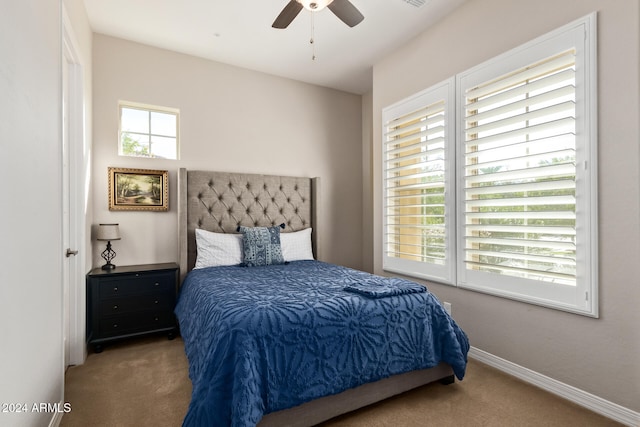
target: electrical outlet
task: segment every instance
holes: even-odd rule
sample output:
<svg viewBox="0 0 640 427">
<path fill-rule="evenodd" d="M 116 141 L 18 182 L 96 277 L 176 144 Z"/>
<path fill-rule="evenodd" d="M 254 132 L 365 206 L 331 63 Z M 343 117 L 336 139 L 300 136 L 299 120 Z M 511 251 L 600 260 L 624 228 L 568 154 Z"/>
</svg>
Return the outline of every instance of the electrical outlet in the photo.
<svg viewBox="0 0 640 427">
<path fill-rule="evenodd" d="M 443 305 L 445 309 L 446 312 L 450 315 L 452 315 L 452 307 L 451 303 L 447 302 L 444 302 Z"/>
</svg>

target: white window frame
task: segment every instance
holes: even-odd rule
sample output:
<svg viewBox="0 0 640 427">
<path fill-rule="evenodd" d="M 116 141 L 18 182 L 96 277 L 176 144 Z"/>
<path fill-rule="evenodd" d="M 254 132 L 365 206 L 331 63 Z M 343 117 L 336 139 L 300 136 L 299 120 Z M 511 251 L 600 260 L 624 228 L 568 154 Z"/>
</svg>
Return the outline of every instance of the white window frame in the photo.
<svg viewBox="0 0 640 427">
<path fill-rule="evenodd" d="M 597 138 L 597 109 L 596 12 L 571 23 L 455 76 L 456 97 L 455 102 L 455 142 L 448 148 L 457 155 L 448 158 L 457 160 L 448 165 L 449 170 L 455 170 L 455 186 L 450 193 L 455 193 L 447 211 L 456 213 L 455 218 L 447 218 L 449 236 L 455 240 L 450 247 L 455 251 L 451 258 L 454 271 L 443 274 L 432 269 L 414 265 L 421 263 L 390 262 L 386 255 L 386 221 L 383 202 L 383 270 L 435 281 L 485 293 L 591 317 L 598 317 L 598 275 Z M 465 244 L 464 224 L 466 219 L 462 208 L 464 204 L 463 178 L 464 164 L 464 88 L 486 81 L 566 50 L 572 47 L 576 52 L 576 209 L 577 246 L 576 255 L 577 264 L 575 286 L 561 286 L 535 280 L 515 278 L 486 272 L 468 271 L 465 266 L 464 256 Z M 401 114 L 403 109 L 411 110 L 431 88 L 383 109 L 383 131 L 390 114 Z M 383 154 L 383 200 L 386 193 L 384 181 L 384 158 Z"/>
<path fill-rule="evenodd" d="M 119 125 L 118 138 L 118 153 L 120 156 L 133 157 L 138 157 L 154 159 L 159 159 L 178 160 L 180 157 L 180 113 L 179 109 L 175 108 L 152 105 L 142 103 L 126 101 L 118 101 L 118 121 Z M 175 137 L 171 135 L 163 135 L 154 133 L 151 127 L 151 119 L 149 122 L 149 133 L 142 133 L 131 131 L 122 130 L 122 108 L 144 111 L 150 115 L 155 112 L 170 115 L 174 115 L 176 119 Z M 161 157 L 153 154 L 152 147 L 150 141 L 150 153 L 148 156 L 142 155 L 137 155 L 125 154 L 122 145 L 122 133 L 131 133 L 141 135 L 146 135 L 151 142 L 152 137 L 175 138 L 175 158 Z"/>
</svg>

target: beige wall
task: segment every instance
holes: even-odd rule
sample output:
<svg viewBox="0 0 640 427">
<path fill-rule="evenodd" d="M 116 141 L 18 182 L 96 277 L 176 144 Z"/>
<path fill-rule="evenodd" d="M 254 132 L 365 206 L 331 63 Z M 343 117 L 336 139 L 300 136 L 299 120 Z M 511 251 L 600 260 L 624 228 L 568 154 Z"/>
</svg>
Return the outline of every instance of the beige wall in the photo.
<svg viewBox="0 0 640 427">
<path fill-rule="evenodd" d="M 429 283 L 429 288 L 441 299 L 452 303 L 454 317 L 468 333 L 472 346 L 635 411 L 640 411 L 640 288 L 639 284 L 640 236 L 639 67 L 639 4 L 637 0 L 540 0 L 536 1 L 490 0 L 470 0 L 444 20 L 374 66 L 373 109 L 373 200 L 374 270 L 381 274 L 381 180 L 380 133 L 382 108 L 504 52 L 594 11 L 598 11 L 599 165 L 600 319 L 594 319 L 437 284 Z"/>
<path fill-rule="evenodd" d="M 373 206 L 372 193 L 373 184 L 372 175 L 372 145 L 374 130 L 372 126 L 372 111 L 373 93 L 370 91 L 362 96 L 362 127 L 363 131 L 362 140 L 363 189 L 362 194 L 363 206 L 368 207 Z M 363 233 L 362 268 L 364 271 L 373 272 L 373 253 L 374 247 L 373 243 L 372 222 L 373 218 L 371 214 L 371 208 L 363 209 L 363 216 L 362 221 Z"/>
<path fill-rule="evenodd" d="M 119 222 L 122 240 L 113 243 L 117 256 L 113 262 L 117 265 L 177 261 L 176 171 L 180 168 L 321 177 L 321 209 L 319 225 L 322 238 L 319 259 L 358 268 L 362 261 L 362 226 L 361 97 L 130 42 L 94 33 L 93 60 L 93 102 L 94 155 L 93 166 L 94 223 Z M 117 153 L 118 99 L 180 108 L 181 159 L 176 161 L 119 157 Z M 169 170 L 170 208 L 169 213 L 137 212 L 112 212 L 108 210 L 107 185 L 108 166 Z M 94 266 L 103 264 L 99 254 L 103 246 L 94 244 Z"/>
</svg>

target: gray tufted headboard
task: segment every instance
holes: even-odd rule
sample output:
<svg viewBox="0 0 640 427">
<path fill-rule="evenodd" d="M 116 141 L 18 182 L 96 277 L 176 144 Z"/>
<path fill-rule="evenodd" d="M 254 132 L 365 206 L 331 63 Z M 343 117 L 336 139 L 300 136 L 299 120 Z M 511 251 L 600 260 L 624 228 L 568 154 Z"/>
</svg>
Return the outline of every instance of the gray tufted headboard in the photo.
<svg viewBox="0 0 640 427">
<path fill-rule="evenodd" d="M 287 226 L 282 232 L 291 232 L 313 227 L 312 240 L 314 254 L 317 258 L 318 237 L 317 226 L 318 188 L 319 178 L 307 178 L 207 171 L 192 171 L 181 168 L 178 175 L 178 193 L 179 259 L 181 280 L 194 267 L 196 255 L 195 229 L 199 228 L 214 232 L 235 233 L 238 226 L 271 226 L 283 223 Z"/>
</svg>

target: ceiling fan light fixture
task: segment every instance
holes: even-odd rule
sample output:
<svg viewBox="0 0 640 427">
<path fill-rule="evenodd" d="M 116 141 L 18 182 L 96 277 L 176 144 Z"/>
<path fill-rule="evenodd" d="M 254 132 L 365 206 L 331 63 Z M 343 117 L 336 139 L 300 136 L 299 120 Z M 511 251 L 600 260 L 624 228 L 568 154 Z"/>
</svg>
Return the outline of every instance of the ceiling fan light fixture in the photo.
<svg viewBox="0 0 640 427">
<path fill-rule="evenodd" d="M 321 10 L 328 6 L 334 0 L 295 0 L 299 3 L 306 9 L 310 11 L 316 12 Z"/>
<path fill-rule="evenodd" d="M 289 25 L 304 8 L 312 12 L 316 12 L 328 7 L 333 14 L 350 27 L 358 25 L 364 18 L 358 9 L 352 4 L 350 0 L 290 0 L 282 10 L 272 25 L 273 28 L 282 29 L 287 28 Z"/>
</svg>

